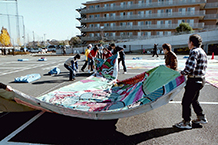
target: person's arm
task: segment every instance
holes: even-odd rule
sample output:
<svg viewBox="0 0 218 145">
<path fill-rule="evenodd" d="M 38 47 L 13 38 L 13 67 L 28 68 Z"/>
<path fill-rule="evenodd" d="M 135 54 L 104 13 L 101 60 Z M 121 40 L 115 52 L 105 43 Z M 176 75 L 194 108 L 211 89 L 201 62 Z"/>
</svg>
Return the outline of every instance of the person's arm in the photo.
<svg viewBox="0 0 218 145">
<path fill-rule="evenodd" d="M 192 51 L 189 56 L 189 57 L 186 62 L 186 65 L 184 70 L 180 72 L 182 75 L 187 75 L 192 73 L 193 72 L 196 65 L 196 55 L 197 57 L 196 52 Z"/>
<path fill-rule="evenodd" d="M 13 89 L 9 86 L 6 85 L 2 83 L 0 83 L 0 88 L 5 89 L 7 91 L 12 91 Z"/>
</svg>

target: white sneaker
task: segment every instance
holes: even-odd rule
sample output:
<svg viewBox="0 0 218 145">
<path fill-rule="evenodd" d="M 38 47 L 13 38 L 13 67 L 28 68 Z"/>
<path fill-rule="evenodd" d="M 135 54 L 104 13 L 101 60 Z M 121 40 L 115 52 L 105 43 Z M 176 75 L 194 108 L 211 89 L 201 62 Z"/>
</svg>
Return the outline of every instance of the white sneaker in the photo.
<svg viewBox="0 0 218 145">
<path fill-rule="evenodd" d="M 191 121 L 186 122 L 186 120 L 185 122 L 184 120 L 174 125 L 174 127 L 176 127 L 182 129 L 192 129 L 192 126 Z"/>
<path fill-rule="evenodd" d="M 127 74 L 127 72 L 123 72 L 123 74 Z"/>
<path fill-rule="evenodd" d="M 207 124 L 208 122 L 206 118 L 202 116 L 198 116 L 197 119 L 191 121 L 193 122 L 191 123 L 200 124 L 198 123 L 203 124 Z"/>
</svg>

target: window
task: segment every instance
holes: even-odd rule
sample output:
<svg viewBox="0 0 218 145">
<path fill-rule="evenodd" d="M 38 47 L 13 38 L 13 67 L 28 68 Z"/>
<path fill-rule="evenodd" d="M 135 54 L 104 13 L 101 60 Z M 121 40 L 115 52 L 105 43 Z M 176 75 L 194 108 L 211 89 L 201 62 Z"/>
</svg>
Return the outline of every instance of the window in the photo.
<svg viewBox="0 0 218 145">
<path fill-rule="evenodd" d="M 104 23 L 104 27 L 109 27 L 111 25 L 108 23 Z"/>
<path fill-rule="evenodd" d="M 143 21 L 139 21 L 138 24 L 138 26 L 140 26 L 144 25 L 144 22 Z"/>
<path fill-rule="evenodd" d="M 147 10 L 146 13 L 146 17 L 150 15 L 151 13 L 152 15 L 152 11 L 151 10 Z"/>
<path fill-rule="evenodd" d="M 157 25 L 162 25 L 163 24 L 163 20 L 159 20 L 161 21 L 157 21 Z"/>
<path fill-rule="evenodd" d="M 128 1 L 127 5 L 130 6 L 134 3 L 132 1 Z"/>
<path fill-rule="evenodd" d="M 104 4 L 105 9 L 106 8 L 109 7 L 109 4 Z"/>
<path fill-rule="evenodd" d="M 100 37 L 100 33 L 95 33 L 95 37 Z"/>
<path fill-rule="evenodd" d="M 105 38 L 106 37 L 109 36 L 109 33 L 104 33 Z"/>
<path fill-rule="evenodd" d="M 90 33 L 89 35 L 90 37 L 94 37 L 94 33 Z"/>
<path fill-rule="evenodd" d="M 162 9 L 157 11 L 158 12 L 158 16 L 161 16 L 164 12 L 164 10 Z"/>
<path fill-rule="evenodd" d="M 169 15 L 172 15 L 172 9 L 166 9 L 166 13 Z"/>
<path fill-rule="evenodd" d="M 124 7 L 126 4 L 126 2 L 121 2 L 120 5 L 122 7 Z"/>
<path fill-rule="evenodd" d="M 95 8 L 96 9 L 100 7 L 100 5 L 96 5 Z"/>
<path fill-rule="evenodd" d="M 111 13 L 110 16 L 112 17 L 116 17 L 116 13 Z"/>
<path fill-rule="evenodd" d="M 112 27 L 116 26 L 116 23 L 110 23 L 111 28 Z"/>
<path fill-rule="evenodd" d="M 126 34 L 126 32 L 120 32 L 120 36 L 125 36 Z"/>
<path fill-rule="evenodd" d="M 89 15 L 89 18 L 94 18 L 94 15 Z"/>
<path fill-rule="evenodd" d="M 188 18 L 187 23 L 189 23 L 189 25 L 193 27 L 194 25 L 194 19 L 189 19 Z"/>
<path fill-rule="evenodd" d="M 192 8 L 188 8 L 187 11 L 191 13 L 189 14 L 195 14 L 195 7 L 190 7 Z"/>
<path fill-rule="evenodd" d="M 116 3 L 112 3 L 111 6 L 111 7 L 115 7 L 116 5 Z"/>
<path fill-rule="evenodd" d="M 108 17 L 107 18 L 109 17 L 109 13 L 105 14 L 104 13 L 104 17 Z"/>
<path fill-rule="evenodd" d="M 89 24 L 89 27 L 94 27 L 94 24 Z"/>
<path fill-rule="evenodd" d="M 148 4 L 152 3 L 152 0 L 146 0 L 146 5 L 150 5 Z"/>
<path fill-rule="evenodd" d="M 162 5 L 164 2 L 164 0 L 158 0 L 158 5 Z"/>
<path fill-rule="evenodd" d="M 115 37 L 117 35 L 115 34 L 117 33 L 113 32 L 109 34 L 111 35 L 109 36 Z"/>
<path fill-rule="evenodd" d="M 155 33 L 159 36 L 163 36 L 163 31 L 158 31 Z"/>
<path fill-rule="evenodd" d="M 145 21 L 145 25 L 149 26 L 149 24 L 150 26 L 152 22 L 150 21 Z"/>
<path fill-rule="evenodd" d="M 96 14 L 95 17 L 95 18 L 99 18 L 100 16 L 100 14 Z"/>
<path fill-rule="evenodd" d="M 145 36 L 150 37 L 151 36 L 151 32 L 145 32 Z"/>
<path fill-rule="evenodd" d="M 95 27 L 100 27 L 100 24 L 95 24 Z"/>
<path fill-rule="evenodd" d="M 138 15 L 144 16 L 142 15 L 144 15 L 144 11 L 138 11 Z"/>
<path fill-rule="evenodd" d="M 127 16 L 129 16 L 133 15 L 133 12 L 127 12 Z"/>
<path fill-rule="evenodd" d="M 165 27 L 170 27 L 172 23 L 172 20 L 166 20 L 165 23 Z"/>
<path fill-rule="evenodd" d="M 128 37 L 129 36 L 132 36 L 133 34 L 133 32 L 127 32 Z"/>
<path fill-rule="evenodd" d="M 173 0 L 167 0 L 165 1 L 169 4 L 173 4 Z"/>
<path fill-rule="evenodd" d="M 171 31 L 166 31 L 165 30 L 164 35 L 169 36 L 171 35 Z"/>
<path fill-rule="evenodd" d="M 144 0 L 139 0 L 138 3 L 138 5 L 142 5 L 144 2 Z"/>
<path fill-rule="evenodd" d="M 185 15 L 186 11 L 186 8 L 179 8 L 179 14 Z"/>
<path fill-rule="evenodd" d="M 122 22 L 121 21 L 120 26 L 126 26 L 126 22 Z"/>
<path fill-rule="evenodd" d="M 127 26 L 133 26 L 133 22 L 127 22 Z"/>
<path fill-rule="evenodd" d="M 94 6 L 89 6 L 89 10 L 90 9 L 94 8 Z"/>
<path fill-rule="evenodd" d="M 145 35 L 144 32 L 138 32 L 138 36 L 144 36 Z"/>
<path fill-rule="evenodd" d="M 121 12 L 120 15 L 121 17 L 125 16 L 125 12 Z"/>
<path fill-rule="evenodd" d="M 181 25 L 182 21 L 184 24 L 185 20 L 178 20 L 178 27 L 180 23 Z"/>
</svg>

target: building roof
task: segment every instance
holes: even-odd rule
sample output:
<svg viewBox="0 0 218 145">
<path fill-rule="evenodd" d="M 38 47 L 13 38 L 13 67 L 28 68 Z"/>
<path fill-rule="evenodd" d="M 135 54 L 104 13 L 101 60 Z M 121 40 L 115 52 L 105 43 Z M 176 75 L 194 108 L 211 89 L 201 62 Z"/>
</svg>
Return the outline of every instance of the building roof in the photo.
<svg viewBox="0 0 218 145">
<path fill-rule="evenodd" d="M 118 1 L 116 0 L 95 0 L 91 1 L 87 1 L 86 3 L 81 3 L 84 5 L 98 3 L 107 2 L 114 1 Z"/>
</svg>

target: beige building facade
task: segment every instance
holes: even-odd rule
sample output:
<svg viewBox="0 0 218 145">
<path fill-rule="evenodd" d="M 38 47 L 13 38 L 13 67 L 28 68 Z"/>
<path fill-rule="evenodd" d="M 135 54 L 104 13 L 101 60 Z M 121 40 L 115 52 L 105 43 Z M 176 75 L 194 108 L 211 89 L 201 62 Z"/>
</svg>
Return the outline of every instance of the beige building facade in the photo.
<svg viewBox="0 0 218 145">
<path fill-rule="evenodd" d="M 201 30 L 216 27 L 218 23 L 218 0 L 98 0 L 94 1 L 88 1 L 84 3 L 85 7 L 76 10 L 81 14 L 81 18 L 76 18 L 80 21 L 81 25 L 76 27 L 82 32 L 79 36 L 84 41 L 88 43 L 96 43 L 101 40 L 108 41 L 124 41 L 130 39 L 145 39 L 151 37 L 159 37 L 169 35 L 173 35 L 175 31 L 176 27 L 178 27 L 180 23 L 184 22 L 188 23 L 195 30 Z"/>
</svg>

